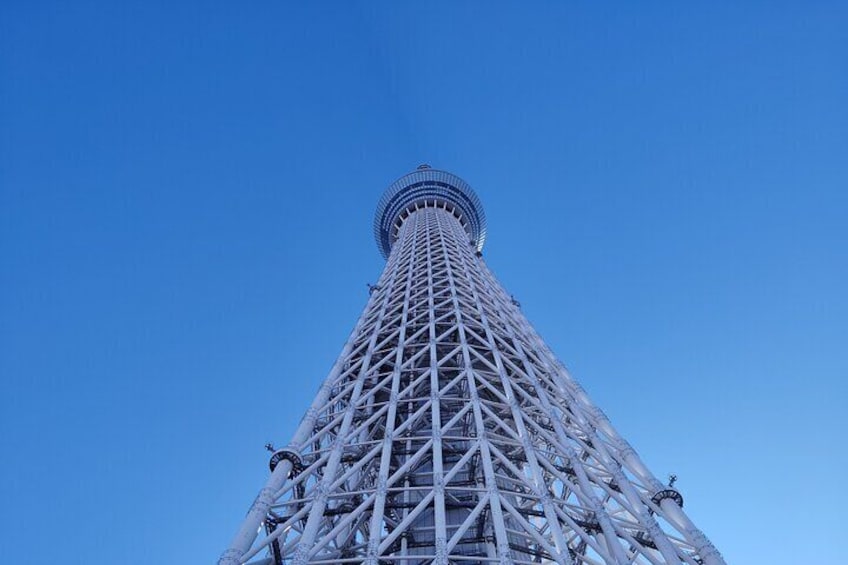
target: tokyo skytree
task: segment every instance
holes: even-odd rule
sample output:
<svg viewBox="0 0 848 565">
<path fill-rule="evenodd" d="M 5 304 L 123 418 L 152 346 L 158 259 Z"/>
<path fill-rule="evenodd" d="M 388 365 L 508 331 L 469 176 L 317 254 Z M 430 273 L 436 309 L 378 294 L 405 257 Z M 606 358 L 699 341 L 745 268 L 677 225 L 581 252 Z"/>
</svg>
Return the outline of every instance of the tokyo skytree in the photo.
<svg viewBox="0 0 848 565">
<path fill-rule="evenodd" d="M 574 564 L 652 564 L 724 565 L 722 556 L 684 512 L 681 492 L 657 479 L 536 333 L 516 302 L 502 287 L 481 257 L 487 229 L 482 205 L 471 187 L 456 175 L 424 165 L 390 185 L 379 202 L 373 227 L 378 247 L 387 262 L 346 344 L 287 446 L 271 449 L 270 474 L 218 565 L 254 565 L 364 563 L 369 565 Z"/>
</svg>

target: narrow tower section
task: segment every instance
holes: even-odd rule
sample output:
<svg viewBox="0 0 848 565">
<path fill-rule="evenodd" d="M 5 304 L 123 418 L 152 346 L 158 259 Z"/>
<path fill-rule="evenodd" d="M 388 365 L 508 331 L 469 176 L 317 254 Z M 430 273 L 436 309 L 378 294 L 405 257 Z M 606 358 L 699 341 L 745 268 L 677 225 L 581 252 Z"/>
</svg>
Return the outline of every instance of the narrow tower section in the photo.
<svg viewBox="0 0 848 565">
<path fill-rule="evenodd" d="M 218 565 L 337 563 L 420 565 L 510 563 L 723 565 L 723 558 L 683 512 L 683 497 L 673 487 L 661 484 L 557 360 L 483 262 L 481 252 L 487 231 L 482 206 L 472 189 L 455 175 L 423 166 L 392 184 L 379 202 L 374 235 L 387 263 L 349 340 L 288 446 L 271 455 L 270 477 Z"/>
</svg>

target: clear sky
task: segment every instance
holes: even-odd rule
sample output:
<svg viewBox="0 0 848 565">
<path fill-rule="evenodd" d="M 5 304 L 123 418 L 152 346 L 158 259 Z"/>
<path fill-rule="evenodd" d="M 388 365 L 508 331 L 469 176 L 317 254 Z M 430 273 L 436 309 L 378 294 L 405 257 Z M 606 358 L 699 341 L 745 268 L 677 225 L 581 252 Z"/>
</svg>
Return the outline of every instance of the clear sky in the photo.
<svg viewBox="0 0 848 565">
<path fill-rule="evenodd" d="M 424 161 L 459 174 L 479 192 L 490 223 L 485 258 L 548 342 L 660 477 L 675 471 L 687 510 L 732 564 L 839 564 L 844 562 L 848 408 L 848 11 L 844 3 L 624 3 L 595 6 L 559 3 L 331 3 L 306 7 L 284 2 L 8 2 L 0 12 L 0 562 L 30 564 L 199 564 L 215 562 L 268 474 L 264 443 L 285 444 L 346 339 L 383 265 L 370 229 L 376 201 L 387 184 Z"/>
</svg>

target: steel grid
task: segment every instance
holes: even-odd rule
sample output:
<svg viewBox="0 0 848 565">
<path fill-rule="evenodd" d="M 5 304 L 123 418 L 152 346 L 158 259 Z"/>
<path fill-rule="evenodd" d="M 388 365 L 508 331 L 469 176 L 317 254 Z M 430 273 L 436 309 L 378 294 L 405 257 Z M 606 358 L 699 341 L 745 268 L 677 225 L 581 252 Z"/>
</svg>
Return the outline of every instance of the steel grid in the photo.
<svg viewBox="0 0 848 565">
<path fill-rule="evenodd" d="M 351 336 L 289 445 L 272 456 L 272 472 L 219 565 L 305 563 L 429 564 L 538 563 L 583 564 L 653 564 L 723 565 L 724 559 L 682 511 L 682 496 L 653 475 L 552 353 L 484 263 L 479 251 L 482 242 L 458 202 L 442 192 L 408 198 L 396 186 L 418 182 L 421 170 L 391 185 L 383 204 L 400 195 L 407 200 L 395 211 L 399 224 L 390 244 L 387 264 Z"/>
</svg>

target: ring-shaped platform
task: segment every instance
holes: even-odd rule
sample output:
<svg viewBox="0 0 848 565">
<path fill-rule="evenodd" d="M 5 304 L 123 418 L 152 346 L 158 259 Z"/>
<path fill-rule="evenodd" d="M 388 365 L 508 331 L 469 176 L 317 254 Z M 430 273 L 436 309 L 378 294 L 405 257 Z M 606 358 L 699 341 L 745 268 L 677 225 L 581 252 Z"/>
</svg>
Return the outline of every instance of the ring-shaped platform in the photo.
<svg viewBox="0 0 848 565">
<path fill-rule="evenodd" d="M 482 204 L 470 185 L 454 174 L 422 165 L 417 170 L 398 179 L 387 188 L 378 204 L 374 222 L 374 232 L 377 245 L 384 257 L 388 258 L 402 221 L 417 207 L 433 205 L 444 206 L 460 220 L 469 235 L 470 241 L 478 251 L 482 250 L 486 235 L 486 223 Z"/>
</svg>

